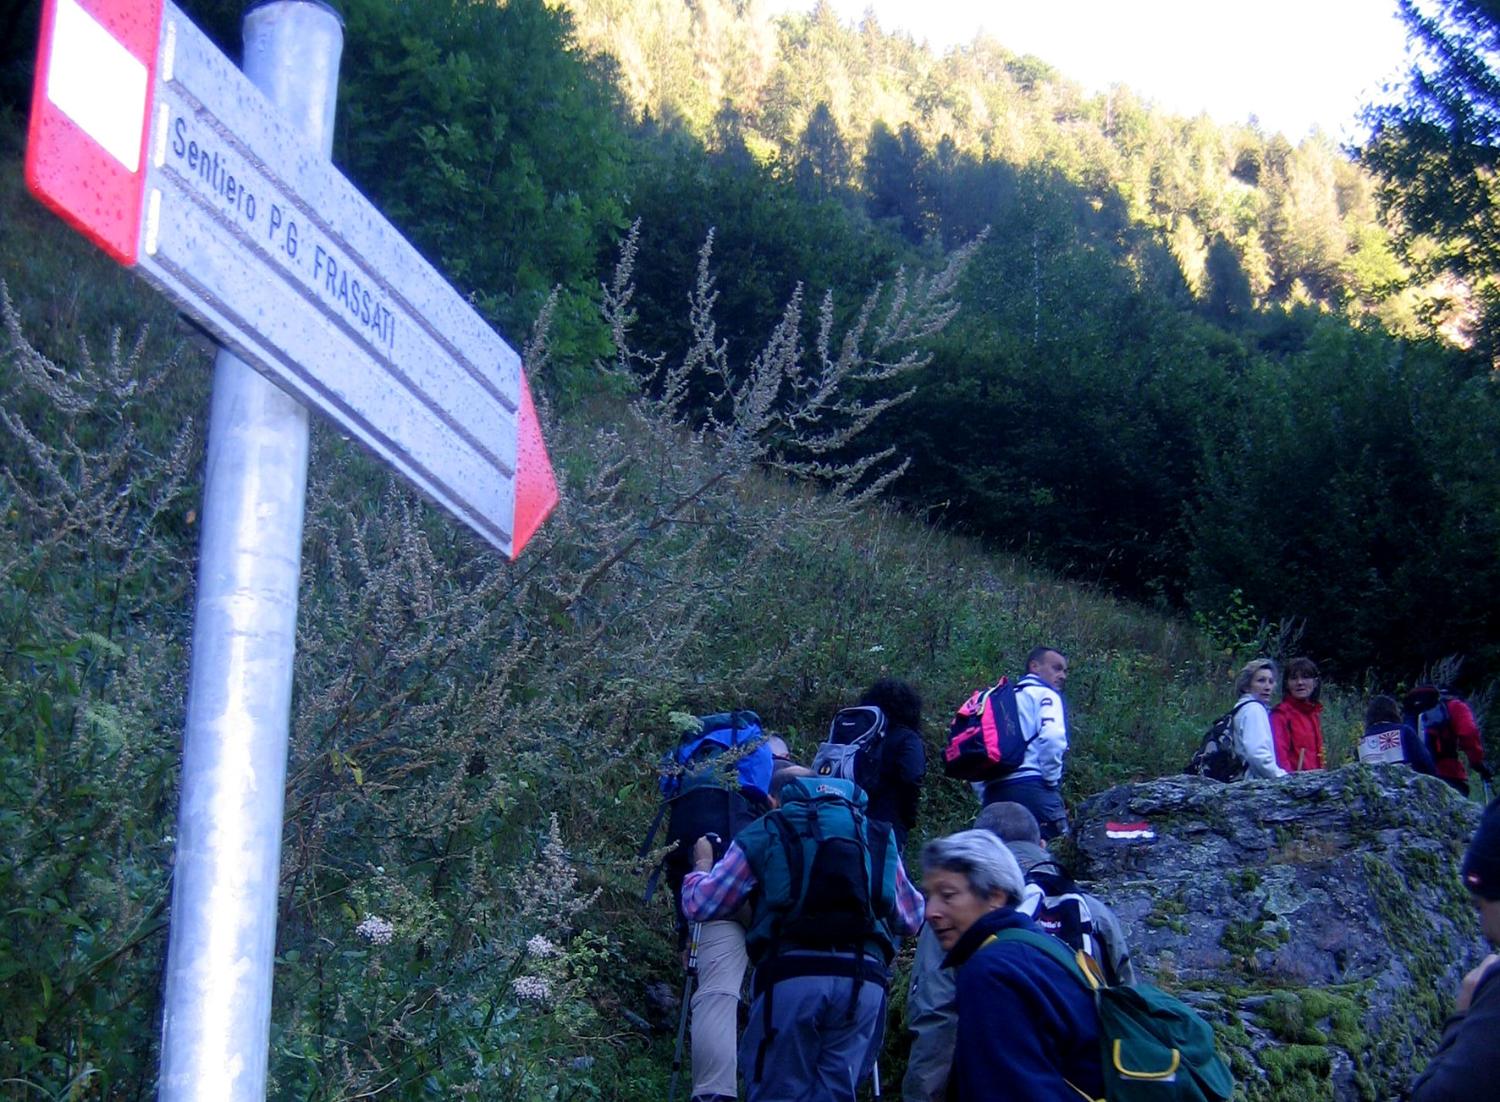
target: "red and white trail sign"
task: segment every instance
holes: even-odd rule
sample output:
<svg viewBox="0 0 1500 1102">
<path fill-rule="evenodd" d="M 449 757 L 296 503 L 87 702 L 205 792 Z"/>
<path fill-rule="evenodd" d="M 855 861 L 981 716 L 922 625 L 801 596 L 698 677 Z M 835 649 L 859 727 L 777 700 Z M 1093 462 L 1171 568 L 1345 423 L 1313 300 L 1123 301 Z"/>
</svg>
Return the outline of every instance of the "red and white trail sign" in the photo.
<svg viewBox="0 0 1500 1102">
<path fill-rule="evenodd" d="M 452 287 L 169 0 L 44 0 L 25 179 L 35 195 L 114 258 L 154 285 L 227 347 L 305 404 L 324 413 L 507 555 L 516 555 L 558 501 L 556 485 L 519 358 Z"/>
</svg>

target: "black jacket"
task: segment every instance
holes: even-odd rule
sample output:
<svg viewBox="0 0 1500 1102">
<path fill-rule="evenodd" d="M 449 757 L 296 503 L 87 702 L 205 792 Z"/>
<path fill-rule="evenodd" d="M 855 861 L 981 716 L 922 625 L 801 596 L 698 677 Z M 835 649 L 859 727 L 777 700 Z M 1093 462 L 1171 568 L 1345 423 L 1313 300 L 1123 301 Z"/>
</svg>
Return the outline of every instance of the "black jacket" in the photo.
<svg viewBox="0 0 1500 1102">
<path fill-rule="evenodd" d="M 925 773 L 925 752 L 920 735 L 908 727 L 893 724 L 886 733 L 881 753 L 881 770 L 876 789 L 867 793 L 869 801 L 867 812 L 868 818 L 890 824 L 895 834 L 898 848 L 904 848 L 907 836 L 916 822 L 921 783 Z"/>
<path fill-rule="evenodd" d="M 1468 1013 L 1454 1015 L 1446 1023 L 1442 1039 L 1428 1066 L 1413 1083 L 1409 1093 L 1410 1102 L 1465 1102 L 1492 1097 L 1500 1078 L 1500 965 L 1494 965 L 1486 973 L 1475 990 Z"/>
</svg>

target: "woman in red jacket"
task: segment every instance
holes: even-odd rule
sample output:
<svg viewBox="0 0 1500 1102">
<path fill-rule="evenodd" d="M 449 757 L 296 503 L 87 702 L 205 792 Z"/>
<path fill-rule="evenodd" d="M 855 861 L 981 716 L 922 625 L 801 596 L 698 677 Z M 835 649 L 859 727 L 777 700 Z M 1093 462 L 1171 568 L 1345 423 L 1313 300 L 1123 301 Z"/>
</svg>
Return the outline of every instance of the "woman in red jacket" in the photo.
<svg viewBox="0 0 1500 1102">
<path fill-rule="evenodd" d="M 1284 677 L 1285 695 L 1270 714 L 1276 756 L 1279 765 L 1288 772 L 1325 769 L 1324 743 L 1321 728 L 1322 705 L 1318 700 L 1321 684 L 1318 668 L 1310 658 L 1298 657 L 1288 663 Z"/>
</svg>

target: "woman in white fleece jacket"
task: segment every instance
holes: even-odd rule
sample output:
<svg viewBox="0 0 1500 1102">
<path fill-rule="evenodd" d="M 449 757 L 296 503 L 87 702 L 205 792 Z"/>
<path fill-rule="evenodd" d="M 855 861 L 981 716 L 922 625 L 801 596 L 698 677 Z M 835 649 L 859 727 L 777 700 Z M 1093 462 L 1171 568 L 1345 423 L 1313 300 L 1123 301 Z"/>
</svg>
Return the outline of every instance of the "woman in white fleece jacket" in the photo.
<svg viewBox="0 0 1500 1102">
<path fill-rule="evenodd" d="M 1269 659 L 1257 659 L 1245 664 L 1236 679 L 1235 690 L 1239 697 L 1235 707 L 1233 730 L 1236 750 L 1246 763 L 1246 769 L 1240 778 L 1278 778 L 1287 775 L 1276 760 L 1269 710 L 1276 688 L 1278 677 L 1277 665 Z"/>
</svg>

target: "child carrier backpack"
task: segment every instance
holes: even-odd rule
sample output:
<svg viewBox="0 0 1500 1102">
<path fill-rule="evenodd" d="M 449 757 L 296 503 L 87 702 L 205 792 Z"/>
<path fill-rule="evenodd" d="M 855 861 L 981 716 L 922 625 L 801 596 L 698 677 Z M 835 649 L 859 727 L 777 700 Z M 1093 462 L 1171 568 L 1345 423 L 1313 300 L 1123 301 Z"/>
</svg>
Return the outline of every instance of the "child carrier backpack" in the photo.
<svg viewBox="0 0 1500 1102">
<path fill-rule="evenodd" d="M 1022 734 L 1016 703 L 1016 687 L 1003 676 L 995 685 L 974 692 L 958 709 L 950 724 L 948 741 L 944 751 L 943 769 L 946 776 L 963 781 L 984 781 L 997 779 L 1013 772 L 1023 763 L 1027 749 L 1037 736 L 1027 739 Z"/>
<path fill-rule="evenodd" d="M 1251 699 L 1238 704 L 1215 720 L 1183 772 L 1219 782 L 1233 782 L 1245 773 L 1248 763 L 1236 750 L 1233 726 L 1234 718 L 1240 709 L 1256 702 Z"/>
<path fill-rule="evenodd" d="M 887 723 L 883 710 L 873 705 L 860 705 L 842 709 L 833 716 L 826 741 L 820 744 L 811 765 L 814 774 L 821 777 L 831 777 L 853 781 L 868 794 L 878 785 L 883 765 L 883 754 Z"/>
<path fill-rule="evenodd" d="M 773 920 L 773 939 L 801 947 L 858 950 L 874 935 L 879 918 L 890 909 L 885 873 L 890 839 L 888 830 L 871 830 L 863 807 L 865 800 L 846 779 L 810 777 L 791 782 L 782 789 L 783 808 L 790 808 L 789 813 L 768 818 L 779 837 L 788 872 L 786 884 L 767 885 L 762 903 L 776 916 Z"/>
<path fill-rule="evenodd" d="M 663 760 L 659 785 L 662 801 L 639 852 L 641 858 L 648 854 L 664 818 L 666 823 L 665 841 L 675 845 L 649 875 L 645 898 L 648 903 L 664 870 L 675 895 L 680 890 L 682 879 L 692 867 L 692 850 L 699 837 L 717 836 L 716 860 L 739 831 L 767 808 L 772 764 L 771 752 L 757 713 L 744 710 L 700 716 Z"/>
<path fill-rule="evenodd" d="M 1017 909 L 1031 916 L 1041 930 L 1058 939 L 1076 952 L 1082 952 L 1096 963 L 1102 960 L 1093 917 L 1087 901 L 1076 885 L 1055 863 L 1048 862 L 1034 867 L 1026 874 L 1026 891 Z"/>
<path fill-rule="evenodd" d="M 1058 940 L 1030 930 L 1004 929 L 985 942 L 1014 941 L 1031 945 L 1054 959 L 1093 995 L 1100 1022 L 1101 1064 L 1107 1102 L 1227 1102 L 1234 1093 L 1234 1080 L 1226 1063 L 1218 1054 L 1212 1028 L 1193 1007 L 1149 984 L 1106 985 L 1093 961 L 1072 952 Z"/>
</svg>

